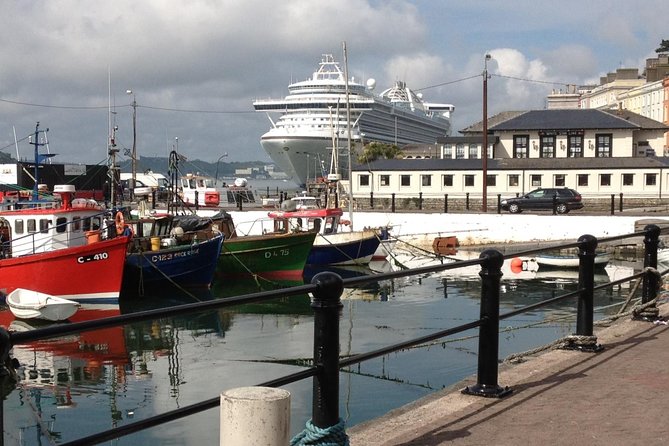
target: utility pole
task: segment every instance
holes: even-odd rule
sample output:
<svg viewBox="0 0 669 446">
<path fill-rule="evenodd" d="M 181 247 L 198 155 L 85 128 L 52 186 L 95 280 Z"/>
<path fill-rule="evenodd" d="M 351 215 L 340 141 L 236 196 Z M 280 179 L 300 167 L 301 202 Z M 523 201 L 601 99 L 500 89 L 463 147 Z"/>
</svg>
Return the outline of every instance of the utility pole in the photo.
<svg viewBox="0 0 669 446">
<path fill-rule="evenodd" d="M 487 160 L 488 140 L 487 105 L 487 84 L 488 76 L 487 63 L 491 58 L 490 54 L 486 54 L 484 62 L 483 81 L 483 136 L 482 159 L 482 171 L 483 175 L 482 184 L 482 212 L 487 213 Z"/>
</svg>

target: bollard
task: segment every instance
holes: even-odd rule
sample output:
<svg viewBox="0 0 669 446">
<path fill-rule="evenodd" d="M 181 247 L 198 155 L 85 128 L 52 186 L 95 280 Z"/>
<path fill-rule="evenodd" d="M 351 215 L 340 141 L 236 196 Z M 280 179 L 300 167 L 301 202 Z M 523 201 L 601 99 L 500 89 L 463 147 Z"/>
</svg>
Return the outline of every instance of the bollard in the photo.
<svg viewBox="0 0 669 446">
<path fill-rule="evenodd" d="M 291 440 L 291 445 L 348 445 L 348 437 L 345 431 L 345 423 L 339 416 L 339 319 L 342 306 L 341 297 L 344 288 L 342 278 L 337 274 L 330 272 L 322 272 L 314 276 L 311 283 L 317 286 L 317 290 L 313 292 L 312 307 L 314 311 L 314 344 L 313 348 L 314 358 L 313 364 L 318 370 L 313 379 L 312 410 L 312 419 L 306 424 L 306 428 L 299 434 Z"/>
<path fill-rule="evenodd" d="M 500 214 L 501 214 L 501 194 L 497 194 L 497 213 Z"/>
<path fill-rule="evenodd" d="M 371 191 L 370 194 L 370 208 L 373 209 L 374 207 L 374 198 L 373 191 Z"/>
<path fill-rule="evenodd" d="M 290 440 L 290 393 L 283 389 L 256 386 L 258 387 L 244 387 L 228 390 L 220 395 L 220 445 L 245 446 L 288 445 Z"/>
<path fill-rule="evenodd" d="M 641 304 L 646 304 L 656 298 L 660 278 L 654 273 L 649 271 L 649 267 L 656 271 L 657 265 L 657 252 L 659 244 L 659 238 L 661 231 L 660 227 L 652 224 L 645 227 L 644 248 L 644 268 L 646 272 L 643 277 L 642 294 Z M 639 318 L 645 320 L 656 319 L 659 314 L 659 309 L 654 305 L 642 310 L 644 314 L 634 314 L 634 318 Z"/>
<path fill-rule="evenodd" d="M 613 194 L 611 194 L 610 209 L 610 215 L 614 215 L 615 205 L 615 195 Z"/>
<path fill-rule="evenodd" d="M 552 200 L 552 213 L 553 215 L 557 215 L 557 194 L 554 194 Z"/>
<path fill-rule="evenodd" d="M 499 339 L 499 303 L 500 281 L 502 274 L 501 270 L 504 260 L 503 256 L 498 250 L 489 249 L 482 252 L 478 258 L 483 259 L 479 275 L 482 279 L 481 286 L 481 297 L 480 314 L 481 324 L 479 333 L 477 385 L 463 389 L 462 393 L 478 396 L 489 397 L 504 397 L 513 391 L 508 387 L 501 388 L 498 384 L 498 361 Z"/>
<path fill-rule="evenodd" d="M 448 213 L 448 194 L 445 194 L 444 197 L 444 213 Z"/>
<path fill-rule="evenodd" d="M 469 210 L 469 197 L 470 195 L 468 191 L 466 194 L 466 205 L 465 203 L 466 210 Z"/>
<path fill-rule="evenodd" d="M 394 213 L 395 213 L 395 193 L 392 193 L 391 196 L 391 212 Z"/>
<path fill-rule="evenodd" d="M 623 194 L 622 191 L 619 195 L 619 212 L 623 212 Z"/>
<path fill-rule="evenodd" d="M 596 338 L 593 334 L 594 308 L 594 272 L 596 252 L 598 241 L 596 237 L 588 234 L 582 236 L 578 239 L 579 247 L 579 276 L 578 283 L 579 293 L 577 307 L 577 319 L 576 332 L 575 336 L 567 337 L 567 344 L 562 348 L 594 352 L 602 350 L 604 348 L 596 342 Z"/>
<path fill-rule="evenodd" d="M 421 210 L 422 210 L 423 200 L 423 193 L 421 192 L 419 192 L 419 196 L 418 209 Z"/>
</svg>

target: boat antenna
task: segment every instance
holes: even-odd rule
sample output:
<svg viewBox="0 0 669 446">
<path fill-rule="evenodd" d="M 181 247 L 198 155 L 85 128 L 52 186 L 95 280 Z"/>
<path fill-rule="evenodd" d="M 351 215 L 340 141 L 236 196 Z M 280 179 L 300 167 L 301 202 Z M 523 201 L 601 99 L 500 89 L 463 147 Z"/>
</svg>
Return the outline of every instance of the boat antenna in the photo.
<svg viewBox="0 0 669 446">
<path fill-rule="evenodd" d="M 20 156 L 18 144 L 16 133 L 15 126 L 13 126 L 13 130 L 15 143 L 16 153 L 17 161 L 20 161 Z"/>
<path fill-rule="evenodd" d="M 353 214 L 352 191 L 352 183 L 351 172 L 352 167 L 351 163 L 352 161 L 351 124 L 351 115 L 349 95 L 348 70 L 347 53 L 346 40 L 343 43 L 344 67 L 346 101 L 347 125 L 348 166 L 348 192 L 349 214 L 350 227 L 353 228 Z"/>
</svg>

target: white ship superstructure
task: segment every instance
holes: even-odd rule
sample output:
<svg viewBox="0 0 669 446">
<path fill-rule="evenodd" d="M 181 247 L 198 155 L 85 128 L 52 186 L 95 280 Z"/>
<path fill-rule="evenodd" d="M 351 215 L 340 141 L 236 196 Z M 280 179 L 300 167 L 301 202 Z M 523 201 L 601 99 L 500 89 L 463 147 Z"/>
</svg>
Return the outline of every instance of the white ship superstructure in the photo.
<svg viewBox="0 0 669 446">
<path fill-rule="evenodd" d="M 365 84 L 358 83 L 352 77 L 347 83 L 344 74 L 331 54 L 323 55 L 319 68 L 310 79 L 290 84 L 288 96 L 280 100 L 254 100 L 254 109 L 267 112 L 272 126 L 261 138 L 262 146 L 279 168 L 300 185 L 304 185 L 308 179 L 327 175 L 333 146 L 338 146 L 342 162 L 339 167 L 346 168 L 344 152 L 348 145 L 349 133 L 354 150 L 371 141 L 376 141 L 401 145 L 412 143 L 434 143 L 438 137 L 450 134 L 450 114 L 455 108 L 449 104 L 431 104 L 422 101 L 421 95 L 409 90 L 403 82 L 398 82 L 379 96 L 374 95 L 375 80 L 371 79 Z M 276 121 L 269 115 L 273 112 L 282 113 L 281 117 Z M 350 110 L 350 122 L 348 118 L 347 106 Z"/>
</svg>

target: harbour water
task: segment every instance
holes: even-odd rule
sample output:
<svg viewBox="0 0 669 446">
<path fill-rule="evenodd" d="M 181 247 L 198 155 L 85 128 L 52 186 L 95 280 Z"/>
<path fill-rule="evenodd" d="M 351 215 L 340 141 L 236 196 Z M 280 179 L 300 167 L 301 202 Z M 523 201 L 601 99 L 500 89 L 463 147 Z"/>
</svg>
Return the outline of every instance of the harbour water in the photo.
<svg viewBox="0 0 669 446">
<path fill-rule="evenodd" d="M 129 325 L 16 347 L 12 353 L 20 362 L 22 380 L 15 389 L 6 389 L 4 439 L 6 445 L 40 445 L 64 442 L 218 396 L 227 389 L 258 384 L 298 370 L 312 354 L 313 324 L 309 295 L 300 295 L 264 304 L 254 304 Z M 364 352 L 478 319 L 481 282 L 475 266 L 464 271 L 437 273 L 376 282 L 359 289 L 345 289 L 340 324 L 341 354 L 345 356 Z M 345 370 L 340 376 L 340 414 L 349 426 L 383 415 L 388 411 L 462 380 L 476 372 L 478 341 L 476 330 L 385 356 Z M 575 299 L 502 321 L 500 356 L 528 350 L 575 331 Z M 128 313 L 201 300 L 217 299 L 295 283 L 258 283 L 251 281 L 223 282 L 204 292 L 165 292 L 158 295 L 123 294 L 119 305 L 96 310 L 100 316 Z M 189 445 L 214 444 L 219 440 L 218 411 L 214 409 L 116 440 L 112 444 L 160 444 Z M 503 276 L 500 300 L 503 312 L 575 290 L 578 276 L 573 272 L 533 273 Z M 311 379 L 285 387 L 291 392 L 292 415 L 291 434 L 297 434 L 311 415 Z M 620 286 L 596 293 L 596 318 L 618 311 L 613 305 L 626 300 L 630 286 Z M 373 273 L 398 268 L 397 264 L 418 265 L 435 259 L 398 258 L 396 262 L 373 262 L 368 269 L 337 269 L 342 276 Z M 596 285 L 632 273 L 632 269 L 614 263 L 596 275 Z M 30 324 L 14 320 L 5 306 L 0 309 L 0 323 L 10 329 L 27 330 Z"/>
</svg>

